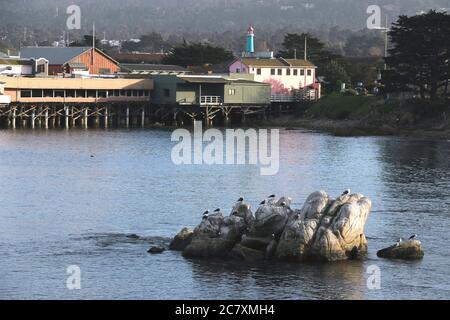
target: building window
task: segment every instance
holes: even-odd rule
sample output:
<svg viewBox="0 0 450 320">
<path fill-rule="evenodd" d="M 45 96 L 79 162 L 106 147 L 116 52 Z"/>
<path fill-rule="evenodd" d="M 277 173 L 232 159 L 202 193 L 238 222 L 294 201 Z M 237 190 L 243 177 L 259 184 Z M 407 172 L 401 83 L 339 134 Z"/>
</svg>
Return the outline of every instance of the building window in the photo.
<svg viewBox="0 0 450 320">
<path fill-rule="evenodd" d="M 240 68 L 237 68 L 236 71 L 236 73 L 240 73 Z"/>
<path fill-rule="evenodd" d="M 300 69 L 300 75 L 302 76 L 306 75 L 305 74 L 304 70 L 305 71 L 304 69 Z"/>
<path fill-rule="evenodd" d="M 54 97 L 59 98 L 64 98 L 65 96 L 65 91 L 63 90 L 54 90 Z"/>
<path fill-rule="evenodd" d="M 32 96 L 31 92 L 32 94 L 32 91 L 30 90 L 21 90 L 21 97 L 24 98 L 31 98 Z"/>
<path fill-rule="evenodd" d="M 86 98 L 86 90 L 76 90 L 76 97 L 79 98 Z"/>
<path fill-rule="evenodd" d="M 126 95 L 127 97 L 131 97 L 133 92 L 133 90 L 126 90 Z"/>
<path fill-rule="evenodd" d="M 307 70 L 307 75 L 310 76 L 312 75 L 312 70 L 310 69 Z"/>
<path fill-rule="evenodd" d="M 90 98 L 96 98 L 97 96 L 97 91 L 95 90 L 87 90 L 87 97 Z"/>
<path fill-rule="evenodd" d="M 293 75 L 296 76 L 298 76 L 298 69 L 294 69 L 293 71 Z"/>
<path fill-rule="evenodd" d="M 261 75 L 261 68 L 258 68 L 257 71 L 257 75 Z"/>
<path fill-rule="evenodd" d="M 289 76 L 291 75 L 291 70 L 289 69 L 286 70 L 286 75 Z"/>
<path fill-rule="evenodd" d="M 236 90 L 234 89 L 229 89 L 228 94 L 231 95 L 236 95 Z"/>
<path fill-rule="evenodd" d="M 111 69 L 107 68 L 100 68 L 99 70 L 99 74 L 111 74 Z"/>
<path fill-rule="evenodd" d="M 271 75 L 275 75 L 275 69 L 271 69 Z"/>
<path fill-rule="evenodd" d="M 150 91 L 148 90 L 144 90 L 144 96 L 148 97 L 149 95 L 150 97 Z"/>
<path fill-rule="evenodd" d="M 281 76 L 282 74 L 282 69 L 278 69 L 278 75 Z"/>
<path fill-rule="evenodd" d="M 38 65 L 37 68 L 37 73 L 44 73 L 45 71 L 45 65 L 41 64 L 42 65 Z"/>
<path fill-rule="evenodd" d="M 102 91 L 98 91 L 98 98 L 106 98 L 107 96 L 107 91 L 101 90 Z"/>
<path fill-rule="evenodd" d="M 53 97 L 53 90 L 43 90 L 43 96 L 46 97 Z"/>
<path fill-rule="evenodd" d="M 170 97 L 170 89 L 164 89 L 164 97 Z"/>
<path fill-rule="evenodd" d="M 74 98 L 75 96 L 75 90 L 66 90 L 66 97 L 69 98 Z"/>
<path fill-rule="evenodd" d="M 40 89 L 34 89 L 36 90 L 32 90 L 32 97 L 35 98 L 42 98 L 43 96 L 43 91 Z"/>
</svg>

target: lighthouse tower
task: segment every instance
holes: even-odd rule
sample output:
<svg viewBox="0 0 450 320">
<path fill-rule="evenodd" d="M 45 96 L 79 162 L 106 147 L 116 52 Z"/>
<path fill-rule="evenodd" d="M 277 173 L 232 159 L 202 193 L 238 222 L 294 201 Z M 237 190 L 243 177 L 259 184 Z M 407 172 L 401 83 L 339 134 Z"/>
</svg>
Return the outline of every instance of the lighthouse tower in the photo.
<svg viewBox="0 0 450 320">
<path fill-rule="evenodd" d="M 254 41 L 254 30 L 252 26 L 250 25 L 247 31 L 247 40 L 246 51 L 247 55 L 251 55 L 255 52 Z"/>
</svg>

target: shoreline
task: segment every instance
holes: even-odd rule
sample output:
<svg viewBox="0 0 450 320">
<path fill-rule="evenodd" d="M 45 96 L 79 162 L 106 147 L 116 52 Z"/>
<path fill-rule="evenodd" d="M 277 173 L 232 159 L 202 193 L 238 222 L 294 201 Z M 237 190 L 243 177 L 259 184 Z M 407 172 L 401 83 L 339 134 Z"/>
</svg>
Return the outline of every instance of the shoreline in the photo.
<svg viewBox="0 0 450 320">
<path fill-rule="evenodd" d="M 379 126 L 364 120 L 341 120 L 321 118 L 305 118 L 301 117 L 295 118 L 291 116 L 283 116 L 281 117 L 263 121 L 255 120 L 247 123 L 247 125 L 265 126 L 272 127 L 283 127 L 287 129 L 305 129 L 327 133 L 337 136 L 357 137 L 368 136 L 393 136 L 437 139 L 442 140 L 450 140 L 450 128 L 436 129 L 426 129 L 417 127 L 413 128 L 409 126 L 396 126 L 386 123 Z"/>
</svg>

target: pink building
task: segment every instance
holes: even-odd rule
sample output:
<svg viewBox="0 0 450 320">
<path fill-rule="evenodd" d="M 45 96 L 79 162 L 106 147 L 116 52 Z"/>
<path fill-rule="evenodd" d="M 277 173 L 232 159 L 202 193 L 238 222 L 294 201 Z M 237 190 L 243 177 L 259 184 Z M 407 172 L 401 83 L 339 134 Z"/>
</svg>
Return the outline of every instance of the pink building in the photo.
<svg viewBox="0 0 450 320">
<path fill-rule="evenodd" d="M 288 100 L 293 100 L 295 96 L 301 99 L 314 100 L 321 98 L 320 85 L 316 80 L 316 66 L 309 61 L 300 59 L 294 59 L 274 58 L 272 53 L 268 52 L 251 52 L 247 50 L 243 53 L 242 57 L 234 61 L 229 67 L 229 73 L 239 73 L 252 74 L 256 82 L 270 83 L 272 87 L 272 96 L 273 100 L 277 100 L 281 99 Z M 249 41 L 253 41 L 253 29 L 251 26 L 248 31 L 247 48 L 252 48 L 255 46 Z"/>
</svg>

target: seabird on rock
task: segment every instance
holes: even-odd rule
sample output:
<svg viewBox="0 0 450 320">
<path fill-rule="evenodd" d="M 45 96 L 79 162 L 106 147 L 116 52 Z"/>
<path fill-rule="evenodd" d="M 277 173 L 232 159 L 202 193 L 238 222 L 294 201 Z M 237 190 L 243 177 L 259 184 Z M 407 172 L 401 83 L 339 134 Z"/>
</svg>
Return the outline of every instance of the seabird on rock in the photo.
<svg viewBox="0 0 450 320">
<path fill-rule="evenodd" d="M 284 202 L 282 202 L 281 205 L 282 207 L 286 207 L 288 205 Z"/>
<path fill-rule="evenodd" d="M 206 210 L 203 214 L 204 216 L 209 214 L 209 210 Z"/>
<path fill-rule="evenodd" d="M 239 202 L 243 202 L 244 198 L 243 200 L 243 197 L 241 197 L 236 201 Z"/>
<path fill-rule="evenodd" d="M 271 195 L 267 198 L 271 199 L 272 197 L 272 199 L 276 197 L 276 195 L 274 194 Z"/>
<path fill-rule="evenodd" d="M 213 211 L 216 213 L 220 212 L 220 208 L 217 208 L 217 209 Z"/>
<path fill-rule="evenodd" d="M 418 236 L 415 234 L 411 236 L 411 238 L 410 236 L 408 240 L 412 240 Z"/>
<path fill-rule="evenodd" d="M 235 211 L 234 212 L 233 211 L 231 215 L 234 216 L 232 215 L 237 215 L 238 213 L 239 212 Z"/>
<path fill-rule="evenodd" d="M 396 247 L 398 247 L 403 240 L 402 238 L 399 238 L 396 243 Z"/>
<path fill-rule="evenodd" d="M 351 191 L 352 190 L 349 189 L 345 190 L 342 194 L 342 196 L 347 195 L 349 195 Z"/>
<path fill-rule="evenodd" d="M 266 204 L 266 200 L 264 200 L 259 204 L 261 205 L 265 205 Z"/>
</svg>

